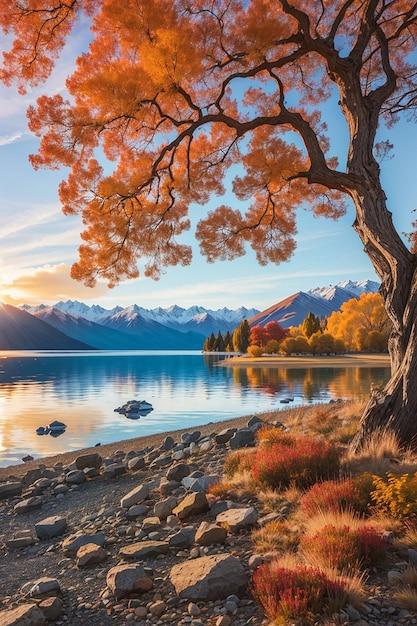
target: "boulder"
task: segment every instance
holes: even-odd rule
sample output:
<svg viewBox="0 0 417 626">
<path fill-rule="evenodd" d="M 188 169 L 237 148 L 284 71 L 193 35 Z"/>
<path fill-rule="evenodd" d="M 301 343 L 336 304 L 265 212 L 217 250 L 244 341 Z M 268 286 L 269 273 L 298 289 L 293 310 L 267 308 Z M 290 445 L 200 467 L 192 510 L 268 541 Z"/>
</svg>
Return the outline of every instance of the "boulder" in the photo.
<svg viewBox="0 0 417 626">
<path fill-rule="evenodd" d="M 244 447 L 253 446 L 255 442 L 255 436 L 253 430 L 249 428 L 242 428 L 237 430 L 229 442 L 230 448 L 233 450 L 239 449 Z"/>
<path fill-rule="evenodd" d="M 19 502 L 14 506 L 14 512 L 18 514 L 24 514 L 41 508 L 43 501 L 39 496 L 32 496 Z"/>
<path fill-rule="evenodd" d="M 11 610 L 0 611 L 0 622 L 1 626 L 46 626 L 46 619 L 40 608 L 35 604 L 23 604 Z"/>
<path fill-rule="evenodd" d="M 155 557 L 162 554 L 167 554 L 169 550 L 169 542 L 148 540 L 146 541 L 142 541 L 124 546 L 119 551 L 119 555 L 129 560 L 142 560 Z"/>
<path fill-rule="evenodd" d="M 120 599 L 132 593 L 143 592 L 151 590 L 153 586 L 152 580 L 146 573 L 143 567 L 137 564 L 132 564 L 130 565 L 119 565 L 111 568 L 107 574 L 106 583 L 108 587 L 115 597 L 116 599 Z"/>
<path fill-rule="evenodd" d="M 19 481 L 11 481 L 4 483 L 0 484 L 0 501 L 7 498 L 16 496 L 21 494 L 23 487 L 23 483 Z"/>
<path fill-rule="evenodd" d="M 238 508 L 230 509 L 218 514 L 215 521 L 233 533 L 236 533 L 243 529 L 250 529 L 257 523 L 258 517 L 258 512 L 252 506 L 247 508 Z"/>
<path fill-rule="evenodd" d="M 188 495 L 173 509 L 172 513 L 178 517 L 181 520 L 191 515 L 196 515 L 204 512 L 209 509 L 209 505 L 206 496 L 204 492 L 195 492 Z"/>
<path fill-rule="evenodd" d="M 100 532 L 93 534 L 87 534 L 79 533 L 72 535 L 68 537 L 63 541 L 62 546 L 63 551 L 66 556 L 75 556 L 81 546 L 91 543 L 93 543 L 100 546 L 104 546 L 105 539 L 104 534 Z"/>
<path fill-rule="evenodd" d="M 93 468 L 100 469 L 102 462 L 102 457 L 97 453 L 91 453 L 89 454 L 84 454 L 77 457 L 75 461 L 75 465 L 77 469 L 82 470 L 89 468 Z"/>
<path fill-rule="evenodd" d="M 209 546 L 215 544 L 222 544 L 225 542 L 227 535 L 227 530 L 223 526 L 211 522 L 203 521 L 200 525 L 196 532 L 195 537 L 195 542 L 200 545 L 205 546 Z"/>
<path fill-rule="evenodd" d="M 66 518 L 58 516 L 52 516 L 41 521 L 35 524 L 35 530 L 36 534 L 39 539 L 49 539 L 53 537 L 57 536 L 63 533 L 67 526 L 67 522 Z"/>
<path fill-rule="evenodd" d="M 121 508 L 129 508 L 134 505 L 139 504 L 147 498 L 149 494 L 149 486 L 146 484 L 140 484 L 126 495 L 121 498 L 120 504 Z"/>
<path fill-rule="evenodd" d="M 240 595 L 245 592 L 248 582 L 246 574 L 242 565 L 238 559 L 229 555 L 214 555 L 186 561 L 175 566 L 171 569 L 170 578 L 177 594 L 181 598 L 196 601 L 214 601 L 223 599 L 232 594 Z"/>
<path fill-rule="evenodd" d="M 177 463 L 172 465 L 167 472 L 166 477 L 167 481 L 175 481 L 179 483 L 182 479 L 190 474 L 190 466 L 185 463 Z"/>
<path fill-rule="evenodd" d="M 105 550 L 100 546 L 94 543 L 87 543 L 79 548 L 76 555 L 77 563 L 77 567 L 82 567 L 97 564 L 102 562 L 106 559 L 107 555 Z"/>
</svg>

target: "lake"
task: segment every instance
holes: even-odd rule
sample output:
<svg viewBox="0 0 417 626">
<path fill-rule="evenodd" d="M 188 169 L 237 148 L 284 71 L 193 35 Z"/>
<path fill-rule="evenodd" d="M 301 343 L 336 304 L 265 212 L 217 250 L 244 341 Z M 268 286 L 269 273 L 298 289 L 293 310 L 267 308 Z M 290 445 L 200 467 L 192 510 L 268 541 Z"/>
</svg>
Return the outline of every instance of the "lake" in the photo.
<svg viewBox="0 0 417 626">
<path fill-rule="evenodd" d="M 199 425 L 303 404 L 326 403 L 333 399 L 362 397 L 368 394 L 371 383 L 380 384 L 389 379 L 389 367 L 336 367 L 304 368 L 221 367 L 217 365 L 224 355 L 204 355 L 199 352 L 150 352 L 146 351 L 118 352 L 41 352 L 0 352 L 0 467 L 20 463 L 23 456 L 29 454 L 36 458 L 141 436 L 184 428 L 196 429 Z M 113 410 L 132 399 L 148 401 L 154 410 L 138 419 L 129 419 Z M 37 427 L 46 426 L 55 420 L 63 421 L 68 428 L 57 437 L 36 434 Z M 290 404 L 283 404 L 282 399 L 293 398 Z"/>
</svg>

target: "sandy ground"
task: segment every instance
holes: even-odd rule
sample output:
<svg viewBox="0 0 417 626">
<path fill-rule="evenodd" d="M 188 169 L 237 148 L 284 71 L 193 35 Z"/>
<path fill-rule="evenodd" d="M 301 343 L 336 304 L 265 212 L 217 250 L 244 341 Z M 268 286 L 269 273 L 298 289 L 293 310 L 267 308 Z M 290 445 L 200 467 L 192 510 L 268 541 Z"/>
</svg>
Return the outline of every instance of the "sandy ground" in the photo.
<svg viewBox="0 0 417 626">
<path fill-rule="evenodd" d="M 390 359 L 389 355 L 381 354 L 350 354 L 348 355 L 320 356 L 314 357 L 292 356 L 288 357 L 274 356 L 264 356 L 257 358 L 253 358 L 248 356 L 230 357 L 218 363 L 217 366 L 234 367 L 246 367 L 250 366 L 255 367 L 292 368 L 303 367 L 309 368 L 332 367 L 390 367 Z"/>
</svg>

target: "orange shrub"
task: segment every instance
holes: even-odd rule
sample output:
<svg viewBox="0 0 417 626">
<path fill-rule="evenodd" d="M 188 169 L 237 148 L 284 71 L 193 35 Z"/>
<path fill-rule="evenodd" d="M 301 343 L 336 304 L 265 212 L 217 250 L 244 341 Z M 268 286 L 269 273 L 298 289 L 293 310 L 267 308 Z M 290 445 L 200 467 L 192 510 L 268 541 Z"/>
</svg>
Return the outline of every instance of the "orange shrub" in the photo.
<svg viewBox="0 0 417 626">
<path fill-rule="evenodd" d="M 224 464 L 224 473 L 229 477 L 233 477 L 237 473 L 251 470 L 253 461 L 253 457 L 255 456 L 255 450 L 251 449 L 252 450 L 238 450 L 231 453 L 226 457 Z"/>
<path fill-rule="evenodd" d="M 335 446 L 327 442 L 305 437 L 301 437 L 294 440 L 290 446 L 287 442 L 277 441 L 267 446 L 260 446 L 254 455 L 252 469 L 254 479 L 263 486 L 278 489 L 294 484 L 300 488 L 306 488 L 318 481 L 338 476 L 340 462 L 339 454 Z"/>
<path fill-rule="evenodd" d="M 323 572 L 316 568 L 302 567 L 291 569 L 280 566 L 278 562 L 270 562 L 262 565 L 254 572 L 252 583 L 252 593 L 254 597 L 261 605 L 267 617 L 271 620 L 276 620 L 280 618 L 302 620 L 304 624 L 308 615 L 320 613 L 326 610 L 331 601 L 334 610 L 334 600 L 338 595 L 340 599 L 340 608 L 345 603 L 346 597 L 345 586 L 343 582 L 339 583 L 330 581 Z"/>
</svg>

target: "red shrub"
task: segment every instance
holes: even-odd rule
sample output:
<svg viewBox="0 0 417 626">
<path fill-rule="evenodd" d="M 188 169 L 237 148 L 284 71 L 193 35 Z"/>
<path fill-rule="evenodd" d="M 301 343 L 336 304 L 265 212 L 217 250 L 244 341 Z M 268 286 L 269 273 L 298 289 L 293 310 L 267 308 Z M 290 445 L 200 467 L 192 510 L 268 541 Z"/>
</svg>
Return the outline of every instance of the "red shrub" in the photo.
<svg viewBox="0 0 417 626">
<path fill-rule="evenodd" d="M 319 511 L 350 511 L 364 515 L 369 513 L 369 506 L 371 502 L 371 498 L 370 493 L 373 487 L 372 481 L 366 481 L 363 477 L 347 479 L 342 481 L 325 481 L 314 485 L 301 497 L 300 504 L 304 512 L 309 516 L 314 515 Z"/>
<path fill-rule="evenodd" d="M 277 441 L 267 446 L 260 446 L 257 450 L 253 462 L 252 470 L 254 479 L 264 486 L 274 489 L 288 486 L 292 483 L 301 488 L 306 488 L 318 481 L 333 477 L 338 474 L 340 462 L 337 450 L 332 444 L 324 441 L 304 437 L 294 440 L 293 445 Z"/>
<path fill-rule="evenodd" d="M 299 619 L 305 619 L 308 614 L 316 614 L 326 610 L 328 601 L 333 600 L 338 591 L 341 597 L 345 597 L 343 583 L 336 583 L 329 580 L 324 573 L 315 568 L 300 567 L 295 570 L 282 567 L 276 562 L 262 564 L 254 573 L 252 583 L 252 592 L 256 600 L 260 603 L 269 619 L 274 620 L 280 617 Z"/>
<path fill-rule="evenodd" d="M 329 567 L 341 572 L 377 564 L 385 557 L 387 545 L 386 541 L 375 528 L 363 526 L 357 529 L 352 529 L 347 525 L 339 527 L 328 525 L 313 535 L 304 537 L 301 543 L 301 548 L 316 560 L 324 567 Z"/>
</svg>

